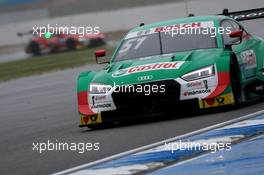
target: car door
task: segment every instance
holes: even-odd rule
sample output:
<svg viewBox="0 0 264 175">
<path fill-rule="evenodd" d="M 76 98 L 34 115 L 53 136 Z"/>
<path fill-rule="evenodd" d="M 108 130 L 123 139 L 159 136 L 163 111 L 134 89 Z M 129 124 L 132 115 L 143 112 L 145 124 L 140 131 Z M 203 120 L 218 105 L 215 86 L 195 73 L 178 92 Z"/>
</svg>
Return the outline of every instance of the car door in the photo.
<svg viewBox="0 0 264 175">
<path fill-rule="evenodd" d="M 242 30 L 243 32 L 243 36 L 241 42 L 239 40 L 232 38 L 227 34 L 223 34 L 223 43 L 226 45 L 235 44 L 231 46 L 234 53 L 235 53 L 238 59 L 239 64 L 242 75 L 242 79 L 247 80 L 245 81 L 249 80 L 256 79 L 257 75 L 258 66 L 257 65 L 258 61 L 263 62 L 263 59 L 257 54 L 258 52 L 259 44 L 260 42 L 251 36 L 240 24 L 235 21 L 227 19 L 221 22 L 221 26 L 225 28 L 225 30 L 228 26 L 231 31 L 231 32 L 236 31 Z"/>
</svg>

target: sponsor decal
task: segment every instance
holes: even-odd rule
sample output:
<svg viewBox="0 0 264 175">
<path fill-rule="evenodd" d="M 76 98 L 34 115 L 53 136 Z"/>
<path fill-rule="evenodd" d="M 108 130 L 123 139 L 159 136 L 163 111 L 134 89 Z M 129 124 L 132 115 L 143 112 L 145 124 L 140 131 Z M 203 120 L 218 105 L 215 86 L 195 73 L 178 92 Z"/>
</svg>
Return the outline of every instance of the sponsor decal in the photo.
<svg viewBox="0 0 264 175">
<path fill-rule="evenodd" d="M 116 108 L 112 98 L 111 94 L 106 95 L 104 94 L 98 94 L 94 95 L 88 94 L 88 108 L 95 114 L 99 113 L 103 111 L 115 110 Z"/>
<path fill-rule="evenodd" d="M 236 12 L 234 14 L 230 14 L 230 18 L 231 17 L 236 20 L 239 21 L 253 19 L 259 18 L 263 18 L 264 16 L 264 10 L 263 8 L 261 9 L 250 10 L 246 11 Z"/>
<path fill-rule="evenodd" d="M 105 95 L 103 96 L 92 96 L 92 109 L 94 105 L 95 107 L 95 103 L 98 101 L 105 101 L 106 100 L 106 96 Z"/>
<path fill-rule="evenodd" d="M 106 103 L 108 104 L 100 104 L 92 105 L 91 109 L 92 107 L 92 109 L 101 108 L 110 108 L 112 106 L 111 103 Z"/>
<path fill-rule="evenodd" d="M 92 106 L 96 105 L 95 104 L 95 96 L 92 96 Z"/>
<path fill-rule="evenodd" d="M 102 123 L 102 119 L 100 114 L 97 114 L 89 116 L 81 114 L 80 117 L 80 125 L 95 124 Z"/>
<path fill-rule="evenodd" d="M 250 69 L 255 68 L 257 67 L 256 60 L 256 56 L 253 50 L 248 50 L 241 53 L 242 62 L 244 63 L 244 69 Z"/>
<path fill-rule="evenodd" d="M 141 76 L 137 78 L 139 82 L 140 81 L 145 81 L 153 79 L 153 76 L 152 75 L 148 75 L 146 76 Z"/>
<path fill-rule="evenodd" d="M 218 105 L 223 105 L 225 101 L 225 98 L 221 96 L 220 96 L 216 98 L 216 103 L 217 101 Z"/>
<path fill-rule="evenodd" d="M 193 88 L 198 87 L 203 87 L 204 85 L 205 89 L 206 89 L 210 88 L 208 86 L 208 80 L 202 80 L 204 81 L 199 81 L 191 82 L 186 84 L 187 88 L 195 87 Z"/>
<path fill-rule="evenodd" d="M 202 81 L 199 81 L 195 82 L 187 83 L 187 87 L 189 88 L 190 87 L 197 87 L 198 86 L 199 87 L 203 85 L 203 82 Z"/>
<path fill-rule="evenodd" d="M 182 29 L 195 28 L 213 28 L 214 26 L 214 22 L 212 21 L 205 21 L 201 22 L 185 23 L 178 24 L 175 24 L 163 26 L 155 27 L 157 28 L 152 28 L 147 30 L 143 30 L 135 32 L 128 33 L 125 39 L 129 39 L 141 36 L 145 36 L 151 34 L 159 32 L 165 32 L 169 31 Z"/>
<path fill-rule="evenodd" d="M 188 82 L 180 78 L 177 78 L 176 80 L 181 86 L 180 100 L 184 100 L 196 98 L 201 99 L 207 98 L 212 92 L 213 94 L 218 85 L 218 76 L 216 75 L 214 76 L 209 77 L 202 79 Z"/>
<path fill-rule="evenodd" d="M 155 30 L 155 32 L 162 32 L 166 31 L 177 30 L 183 28 L 200 28 L 201 26 L 201 22 L 192 22 L 194 23 L 179 24 L 165 26 L 157 27 Z"/>
<path fill-rule="evenodd" d="M 199 104 L 200 108 L 207 108 L 219 106 L 234 104 L 234 100 L 233 95 L 232 93 L 228 93 L 228 94 L 218 96 L 215 98 L 210 98 L 199 100 Z"/>
<path fill-rule="evenodd" d="M 111 94 L 107 95 L 103 94 L 100 94 L 92 95 L 88 93 L 88 98 L 87 105 L 88 103 L 87 108 L 92 112 L 88 113 L 83 113 L 90 116 L 94 114 L 97 114 L 102 112 L 103 111 L 115 110 L 116 108 L 116 107 L 113 101 Z"/>
<path fill-rule="evenodd" d="M 98 116 L 97 118 L 97 115 L 92 115 L 94 116 L 90 116 L 91 121 L 93 121 L 93 122 L 97 120 Z"/>
<path fill-rule="evenodd" d="M 106 95 L 102 95 L 104 96 L 94 96 L 92 97 L 96 100 L 94 101 L 101 101 L 106 100 Z"/>
<path fill-rule="evenodd" d="M 202 94 L 210 93 L 211 91 L 211 89 L 206 89 L 202 90 L 197 90 L 188 92 L 184 92 L 183 95 L 185 96 L 189 96 L 193 95 Z"/>
<path fill-rule="evenodd" d="M 175 62 L 166 62 L 156 63 L 144 65 L 137 66 L 131 67 L 127 69 L 122 69 L 117 71 L 112 74 L 112 77 L 116 77 L 123 76 L 135 73 L 149 71 L 158 70 L 175 69 L 179 69 L 184 62 L 182 61 L 179 61 Z"/>
<path fill-rule="evenodd" d="M 203 80 L 204 86 L 205 84 L 205 89 L 208 89 L 208 80 Z"/>
</svg>

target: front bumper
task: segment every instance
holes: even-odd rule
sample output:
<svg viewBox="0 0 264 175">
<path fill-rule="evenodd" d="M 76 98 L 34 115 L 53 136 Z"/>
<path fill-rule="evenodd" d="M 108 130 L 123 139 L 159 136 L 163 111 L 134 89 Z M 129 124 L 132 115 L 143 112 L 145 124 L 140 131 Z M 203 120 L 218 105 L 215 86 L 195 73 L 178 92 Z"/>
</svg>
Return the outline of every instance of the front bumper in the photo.
<svg viewBox="0 0 264 175">
<path fill-rule="evenodd" d="M 87 97 L 87 106 L 89 113 L 79 111 L 81 114 L 81 122 L 80 126 L 84 126 L 102 123 L 105 122 L 122 121 L 147 116 L 151 116 L 161 114 L 191 111 L 196 111 L 200 109 L 234 104 L 234 100 L 230 85 L 229 80 L 223 81 L 219 81 L 217 77 L 211 77 L 209 78 L 192 82 L 187 82 L 177 79 L 166 80 L 149 83 L 141 84 L 142 86 L 147 85 L 165 85 L 166 89 L 164 93 L 152 93 L 146 96 L 144 93 L 132 92 L 114 92 L 108 96 L 101 95 L 97 96 L 84 93 Z M 220 92 L 219 89 L 223 89 Z M 218 83 L 223 82 L 225 83 Z"/>
</svg>

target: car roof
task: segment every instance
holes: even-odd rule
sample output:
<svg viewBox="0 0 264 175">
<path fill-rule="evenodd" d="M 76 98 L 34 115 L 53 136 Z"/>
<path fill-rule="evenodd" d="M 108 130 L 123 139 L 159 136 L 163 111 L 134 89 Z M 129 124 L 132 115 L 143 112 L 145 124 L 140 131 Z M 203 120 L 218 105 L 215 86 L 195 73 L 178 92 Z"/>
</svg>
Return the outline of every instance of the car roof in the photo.
<svg viewBox="0 0 264 175">
<path fill-rule="evenodd" d="M 150 24 L 137 27 L 129 31 L 131 32 L 135 32 L 143 30 L 147 30 L 153 28 L 164 26 L 183 23 L 188 23 L 204 21 L 213 21 L 227 19 L 233 19 L 231 18 L 226 16 L 220 15 L 215 15 L 213 16 L 197 16 L 193 17 L 179 18 L 177 19 L 164 21 L 153 23 Z"/>
</svg>

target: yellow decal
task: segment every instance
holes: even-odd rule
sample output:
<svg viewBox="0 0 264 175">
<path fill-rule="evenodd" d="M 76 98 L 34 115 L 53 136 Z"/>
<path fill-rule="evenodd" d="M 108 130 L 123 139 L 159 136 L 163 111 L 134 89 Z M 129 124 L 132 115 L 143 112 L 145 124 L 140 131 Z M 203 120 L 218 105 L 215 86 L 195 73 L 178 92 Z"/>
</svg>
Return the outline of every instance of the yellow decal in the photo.
<svg viewBox="0 0 264 175">
<path fill-rule="evenodd" d="M 102 123 L 102 119 L 100 114 L 97 114 L 88 116 L 81 114 L 80 115 L 80 123 L 81 125 L 96 124 Z"/>
<path fill-rule="evenodd" d="M 218 96 L 214 98 L 206 99 L 199 100 L 199 107 L 202 108 L 207 108 L 220 106 L 234 104 L 234 98 L 232 93 L 228 93 L 228 94 Z"/>
</svg>

